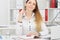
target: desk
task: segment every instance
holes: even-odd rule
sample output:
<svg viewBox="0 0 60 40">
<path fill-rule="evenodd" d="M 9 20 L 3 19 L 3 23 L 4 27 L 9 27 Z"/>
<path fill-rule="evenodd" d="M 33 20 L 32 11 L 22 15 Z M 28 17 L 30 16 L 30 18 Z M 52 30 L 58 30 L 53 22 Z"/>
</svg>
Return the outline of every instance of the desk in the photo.
<svg viewBox="0 0 60 40">
<path fill-rule="evenodd" d="M 20 36 L 10 36 L 10 40 L 48 40 L 48 38 L 41 38 L 35 39 L 32 37 Z"/>
<path fill-rule="evenodd" d="M 49 40 L 47 39 L 19 39 L 22 40 Z"/>
</svg>

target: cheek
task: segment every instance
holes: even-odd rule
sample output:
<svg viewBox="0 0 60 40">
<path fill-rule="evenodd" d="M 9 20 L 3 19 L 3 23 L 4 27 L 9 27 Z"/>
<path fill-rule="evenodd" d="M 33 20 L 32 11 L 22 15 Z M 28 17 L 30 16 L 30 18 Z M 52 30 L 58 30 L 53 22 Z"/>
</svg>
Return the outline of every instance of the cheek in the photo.
<svg viewBox="0 0 60 40">
<path fill-rule="evenodd" d="M 26 8 L 29 8 L 30 5 L 28 4 L 27 3 Z"/>
<path fill-rule="evenodd" d="M 35 6 L 33 6 L 33 9 L 35 9 Z"/>
</svg>

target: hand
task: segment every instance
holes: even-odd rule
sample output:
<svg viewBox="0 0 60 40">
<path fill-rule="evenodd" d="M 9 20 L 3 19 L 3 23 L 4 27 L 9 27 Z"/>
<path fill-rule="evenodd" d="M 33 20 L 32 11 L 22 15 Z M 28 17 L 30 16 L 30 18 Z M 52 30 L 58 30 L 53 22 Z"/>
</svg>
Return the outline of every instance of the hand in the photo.
<svg viewBox="0 0 60 40">
<path fill-rule="evenodd" d="M 38 36 L 40 35 L 36 32 L 30 32 L 26 35 L 29 36 L 34 36 L 32 35 L 37 36 Z"/>
<path fill-rule="evenodd" d="M 19 12 L 20 16 L 21 16 L 26 12 L 22 9 L 20 9 Z"/>
<path fill-rule="evenodd" d="M 17 18 L 19 23 L 22 23 L 22 17 L 25 12 L 23 9 L 20 9 L 19 12 L 18 18 Z"/>
</svg>

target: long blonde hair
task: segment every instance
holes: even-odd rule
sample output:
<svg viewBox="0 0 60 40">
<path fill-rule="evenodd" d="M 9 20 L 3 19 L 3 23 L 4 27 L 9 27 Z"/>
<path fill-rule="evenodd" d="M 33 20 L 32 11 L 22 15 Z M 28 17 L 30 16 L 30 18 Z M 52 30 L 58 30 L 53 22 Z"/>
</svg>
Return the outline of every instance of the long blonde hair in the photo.
<svg viewBox="0 0 60 40">
<path fill-rule="evenodd" d="M 37 0 L 35 0 L 36 2 L 36 6 L 34 10 L 33 11 L 35 14 L 35 19 L 36 27 L 36 31 L 39 32 L 41 31 L 41 22 L 43 21 L 42 18 L 42 17 L 39 11 L 37 3 Z M 26 3 L 29 1 L 30 0 L 27 0 Z"/>
</svg>

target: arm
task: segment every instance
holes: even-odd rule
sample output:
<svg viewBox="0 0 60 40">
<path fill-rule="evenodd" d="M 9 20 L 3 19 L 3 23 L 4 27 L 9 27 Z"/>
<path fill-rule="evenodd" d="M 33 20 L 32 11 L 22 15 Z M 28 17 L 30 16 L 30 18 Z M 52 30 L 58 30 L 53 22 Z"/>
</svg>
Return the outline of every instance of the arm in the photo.
<svg viewBox="0 0 60 40">
<path fill-rule="evenodd" d="M 22 20 L 24 14 L 24 10 L 20 9 L 19 12 L 18 18 L 18 22 L 20 22 L 21 24 Z"/>
<path fill-rule="evenodd" d="M 21 23 L 22 23 L 22 17 L 19 13 L 17 20 L 18 18 L 18 22 Z"/>
</svg>

